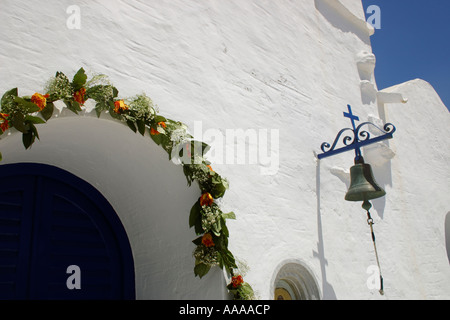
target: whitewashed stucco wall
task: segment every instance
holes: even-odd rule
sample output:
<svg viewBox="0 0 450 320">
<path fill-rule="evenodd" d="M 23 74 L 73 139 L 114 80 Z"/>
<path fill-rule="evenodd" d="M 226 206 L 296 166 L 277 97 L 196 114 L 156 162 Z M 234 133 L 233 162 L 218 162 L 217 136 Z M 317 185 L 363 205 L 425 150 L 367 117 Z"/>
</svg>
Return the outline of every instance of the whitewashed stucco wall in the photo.
<svg viewBox="0 0 450 320">
<path fill-rule="evenodd" d="M 260 170 L 268 165 L 236 164 L 237 154 L 231 163 L 213 165 L 216 171 L 229 179 L 230 189 L 221 203 L 224 210 L 235 211 L 239 219 L 229 222 L 230 248 L 237 258 L 244 260 L 250 269 L 245 277 L 262 299 L 270 299 L 277 271 L 284 261 L 300 261 L 315 277 L 322 299 L 380 299 L 378 292 L 367 287 L 367 268 L 375 263 L 366 217 L 360 205 L 343 201 L 348 183 L 348 170 L 353 163 L 353 155 L 348 153 L 318 162 L 314 156 L 323 141 L 332 141 L 340 129 L 350 124 L 342 115 L 349 103 L 361 120 L 390 121 L 398 126 L 398 132 L 388 146 L 397 154 L 394 158 L 382 158 L 374 170 L 377 178 L 388 193 L 387 198 L 374 201 L 374 216 L 387 298 L 446 298 L 450 296 L 448 262 L 445 255 L 444 222 L 440 217 L 450 210 L 447 204 L 449 187 L 448 150 L 443 148 L 429 160 L 441 171 L 423 170 L 414 166 L 412 158 L 422 159 L 430 153 L 410 155 L 411 149 L 404 149 L 411 138 L 401 133 L 405 127 L 420 133 L 414 137 L 423 139 L 437 112 L 424 119 L 420 113 L 409 113 L 412 104 L 421 111 L 421 97 L 412 93 L 408 105 L 378 104 L 369 35 L 372 31 L 363 20 L 364 14 L 360 0 L 336 2 L 330 0 L 292 1 L 105 1 L 17 1 L 0 0 L 0 92 L 19 85 L 20 95 L 35 93 L 57 70 L 71 75 L 82 66 L 89 72 L 107 74 L 123 98 L 144 92 L 154 100 L 163 115 L 185 122 L 192 130 L 200 120 L 203 132 L 215 128 L 225 135 L 227 129 L 244 129 L 259 133 L 262 129 L 279 130 L 279 142 L 272 155 L 278 157 L 279 165 L 271 175 L 262 175 Z M 438 216 L 427 220 L 430 226 L 423 230 L 421 220 L 399 218 L 400 213 L 409 217 L 423 217 L 423 193 L 418 193 L 415 184 L 425 181 L 435 187 L 434 180 L 442 181 L 430 204 Z M 72 5 L 80 7 L 81 29 L 67 29 L 67 8 Z M 217 273 L 209 279 L 188 280 L 199 290 L 222 285 L 223 278 Z M 172 291 L 174 284 L 161 297 L 189 298 L 188 284 Z M 148 291 L 151 280 L 144 285 L 137 283 L 140 298 L 154 298 L 158 293 Z M 192 260 L 188 262 L 162 274 L 168 277 L 181 270 L 183 277 L 194 277 L 186 271 Z M 436 131 L 448 131 L 448 113 L 441 112 Z M 138 239 L 150 247 L 155 245 L 151 233 L 141 232 Z M 448 145 L 448 136 L 435 134 L 436 144 Z M 427 277 L 429 262 L 437 267 L 432 278 Z M 11 161 L 4 143 L 0 144 L 6 162 Z M 107 186 L 106 197 L 112 202 L 112 188 Z M 122 144 L 117 144 L 115 156 L 121 157 Z M 145 275 L 148 266 L 144 263 L 137 268 Z M 405 184 L 412 170 L 415 180 Z M 232 143 L 223 148 L 224 153 L 234 147 Z M 218 142 L 211 139 L 212 147 L 220 148 Z M 224 296 L 220 290 L 213 291 L 216 297 Z M 422 87 L 423 92 L 430 95 L 430 90 Z M 435 98 L 433 108 L 440 109 Z M 84 139 L 88 149 L 92 141 Z M 196 132 L 199 139 L 208 138 Z M 32 147 L 37 150 L 43 141 Z M 423 231 L 423 238 L 414 238 Z M 426 238 L 427 231 L 434 235 Z"/>
<path fill-rule="evenodd" d="M 448 150 L 450 131 L 450 114 L 436 92 L 428 82 L 416 79 L 384 90 L 382 92 L 400 93 L 409 99 L 407 104 L 392 104 L 380 105 L 381 113 L 385 113 L 387 118 L 397 125 L 396 138 L 390 144 L 396 155 L 391 162 L 391 176 L 387 191 L 389 195 L 386 201 L 382 223 L 377 228 L 384 229 L 380 237 L 381 244 L 386 250 L 386 273 L 396 277 L 395 283 L 402 284 L 391 287 L 391 298 L 432 299 L 450 299 L 450 268 L 446 250 L 450 250 L 446 245 L 445 220 L 449 210 L 450 175 L 448 168 L 450 157 Z M 380 174 L 387 182 L 386 175 Z"/>
</svg>

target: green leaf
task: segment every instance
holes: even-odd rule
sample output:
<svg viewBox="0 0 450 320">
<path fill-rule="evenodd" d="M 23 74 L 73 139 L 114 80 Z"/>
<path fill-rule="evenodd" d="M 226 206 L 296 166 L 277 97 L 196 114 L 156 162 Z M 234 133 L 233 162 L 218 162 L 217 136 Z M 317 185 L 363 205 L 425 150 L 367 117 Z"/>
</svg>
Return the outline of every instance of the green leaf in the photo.
<svg viewBox="0 0 450 320">
<path fill-rule="evenodd" d="M 73 78 L 72 85 L 74 91 L 78 91 L 79 90 L 85 85 L 87 78 L 87 76 L 83 68 L 80 68 Z"/>
<path fill-rule="evenodd" d="M 222 217 L 221 216 L 222 222 L 222 235 L 226 237 L 229 237 L 229 231 L 226 225 L 226 220 Z"/>
<path fill-rule="evenodd" d="M 191 209 L 189 219 L 189 223 L 190 227 L 194 227 L 194 229 L 197 235 L 204 233 L 204 231 L 202 227 L 201 216 L 202 218 L 201 208 L 200 204 L 198 200 Z"/>
<path fill-rule="evenodd" d="M 75 104 L 76 102 L 73 101 L 68 99 L 64 99 L 63 101 L 69 110 L 70 110 L 76 114 L 78 114 L 78 111 L 81 111 L 81 109 L 77 108 L 77 106 Z M 77 103 L 77 104 L 79 108 L 79 104 Z"/>
<path fill-rule="evenodd" d="M 162 141 L 162 136 L 161 134 L 155 135 L 150 134 L 150 136 L 154 142 L 158 145 L 161 145 Z"/>
<path fill-rule="evenodd" d="M 192 177 L 192 173 L 191 166 L 187 164 L 183 165 L 183 171 L 186 177 L 188 186 L 191 186 L 193 179 L 190 177 Z"/>
<path fill-rule="evenodd" d="M 2 97 L 0 102 L 3 107 L 7 102 L 7 100 L 11 98 L 11 96 L 17 97 L 18 93 L 18 89 L 16 87 L 5 92 L 3 96 Z"/>
<path fill-rule="evenodd" d="M 18 96 L 18 89 L 17 87 L 12 89 L 11 89 L 5 92 L 3 96 L 2 95 L 2 99 L 3 99 L 9 96 Z"/>
<path fill-rule="evenodd" d="M 246 282 L 244 282 L 240 287 L 238 290 L 240 298 L 244 300 L 246 300 L 253 299 L 255 296 L 255 294 L 251 285 L 250 285 Z"/>
<path fill-rule="evenodd" d="M 26 113 L 33 113 L 39 111 L 40 111 L 39 107 L 34 103 L 26 100 L 20 97 L 16 97 L 15 96 L 14 101 L 19 104 Z"/>
<path fill-rule="evenodd" d="M 234 212 L 230 212 L 228 213 L 223 213 L 222 216 L 224 219 L 236 219 L 236 216 Z"/>
<path fill-rule="evenodd" d="M 155 123 L 164 122 L 168 120 L 164 117 L 159 115 L 156 115 L 154 118 Z"/>
<path fill-rule="evenodd" d="M 104 102 L 97 102 L 95 106 L 95 110 L 98 118 L 99 118 L 102 112 L 106 110 L 108 110 L 108 108 Z"/>
<path fill-rule="evenodd" d="M 216 250 L 221 253 L 221 258 L 222 256 L 224 266 L 226 267 L 227 271 L 229 271 L 234 268 L 237 268 L 235 259 L 230 250 L 229 252 L 228 245 L 228 236 L 223 233 L 215 240 L 215 246 Z M 228 234 L 228 229 L 227 232 Z"/>
<path fill-rule="evenodd" d="M 15 113 L 12 119 L 13 126 L 19 131 L 23 133 L 27 133 L 29 130 L 29 125 L 28 127 L 25 123 L 24 125 L 24 115 L 20 113 Z"/>
<path fill-rule="evenodd" d="M 26 123 L 39 124 L 46 123 L 46 121 L 39 117 L 29 115 L 25 116 L 25 119 L 24 119 Z"/>
<path fill-rule="evenodd" d="M 40 140 L 37 129 L 34 125 L 33 123 L 29 123 L 28 121 L 28 123 L 30 127 L 31 133 L 32 131 L 33 136 L 34 137 L 38 138 Z M 34 138 L 33 138 L 33 142 L 34 142 Z"/>
<path fill-rule="evenodd" d="M 136 133 L 137 131 L 136 127 L 133 121 L 129 120 L 126 121 L 126 122 L 128 126 L 132 131 Z"/>
<path fill-rule="evenodd" d="M 112 86 L 113 92 L 113 98 L 116 98 L 118 96 L 118 92 L 117 88 L 113 87 Z"/>
<path fill-rule="evenodd" d="M 170 137 L 165 134 L 160 133 L 159 135 L 161 140 L 161 145 L 166 151 L 169 155 L 170 157 L 172 150 L 173 144 L 171 140 L 170 141 Z"/>
<path fill-rule="evenodd" d="M 204 236 L 201 236 L 192 241 L 194 244 L 198 246 L 202 244 L 202 237 Z"/>
<path fill-rule="evenodd" d="M 213 186 L 210 191 L 211 194 L 215 199 L 223 197 L 225 193 L 228 188 L 228 183 L 224 180 L 220 179 L 219 181 L 221 182 L 214 183 L 215 177 L 214 175 L 212 179 L 213 181 Z"/>
<path fill-rule="evenodd" d="M 237 288 L 234 288 L 232 283 L 228 284 L 227 288 L 232 295 L 233 293 L 234 299 L 232 300 L 251 300 L 255 298 L 254 292 L 252 288 L 248 283 L 245 282 Z"/>
<path fill-rule="evenodd" d="M 145 122 L 143 121 L 138 119 L 137 121 L 136 119 L 136 124 L 139 132 L 143 137 L 145 133 Z"/>
<path fill-rule="evenodd" d="M 35 138 L 32 132 L 33 131 L 29 131 L 25 133 L 23 133 L 22 137 L 22 141 L 25 148 L 26 149 L 30 148 L 31 146 L 34 142 Z"/>
<path fill-rule="evenodd" d="M 215 236 L 219 237 L 221 235 L 222 225 L 223 219 L 218 219 L 210 226 L 212 227 L 211 230 Z"/>
<path fill-rule="evenodd" d="M 85 97 L 97 101 L 101 99 L 102 97 L 100 93 L 105 86 L 101 85 L 96 85 L 86 89 Z"/>
<path fill-rule="evenodd" d="M 221 250 L 221 254 L 223 259 L 223 263 L 227 270 L 234 268 L 238 268 L 237 267 L 233 254 L 226 248 L 226 249 Z"/>
<path fill-rule="evenodd" d="M 210 266 L 203 263 L 200 263 L 196 265 L 195 264 L 194 271 L 195 276 L 199 276 L 201 278 L 206 275 L 209 271 L 211 267 Z"/>
<path fill-rule="evenodd" d="M 75 110 L 80 111 L 82 111 L 80 103 L 76 101 L 72 101 L 74 102 L 72 103 Z"/>
<path fill-rule="evenodd" d="M 199 220 L 201 225 L 201 208 L 199 200 L 197 200 L 197 201 L 192 207 L 190 211 L 189 222 L 189 224 L 190 228 L 196 225 Z"/>
<path fill-rule="evenodd" d="M 50 119 L 52 117 L 54 110 L 54 106 L 53 102 L 48 102 L 46 106 L 42 111 L 41 109 L 41 114 L 46 121 Z"/>
<path fill-rule="evenodd" d="M 23 143 L 26 149 L 29 149 L 34 142 L 35 142 L 35 138 L 39 138 L 38 132 L 36 127 L 35 127 L 33 123 L 29 122 L 28 121 L 29 130 L 23 133 L 22 138 Z"/>
<path fill-rule="evenodd" d="M 217 253 L 217 258 L 219 265 L 220 268 L 222 269 L 224 265 L 224 262 L 221 254 L 220 251 L 216 251 Z"/>
<path fill-rule="evenodd" d="M 111 102 L 109 102 L 109 113 L 111 117 L 115 119 L 122 120 L 122 115 L 119 114 L 114 111 L 114 102 L 112 102 L 112 106 L 111 107 Z"/>
<path fill-rule="evenodd" d="M 227 236 L 222 234 L 215 240 L 216 249 L 219 251 L 227 251 L 228 249 L 228 238 Z"/>
</svg>

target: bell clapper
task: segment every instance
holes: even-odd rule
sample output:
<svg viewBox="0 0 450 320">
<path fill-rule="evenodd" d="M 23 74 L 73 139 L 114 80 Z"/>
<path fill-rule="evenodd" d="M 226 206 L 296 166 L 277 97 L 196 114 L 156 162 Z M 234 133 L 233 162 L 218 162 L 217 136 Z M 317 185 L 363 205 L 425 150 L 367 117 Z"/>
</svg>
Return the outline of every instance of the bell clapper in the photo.
<svg viewBox="0 0 450 320">
<path fill-rule="evenodd" d="M 369 202 L 371 201 L 365 200 L 362 205 L 362 208 L 366 210 L 368 213 L 369 211 L 372 207 L 372 204 Z"/>
</svg>

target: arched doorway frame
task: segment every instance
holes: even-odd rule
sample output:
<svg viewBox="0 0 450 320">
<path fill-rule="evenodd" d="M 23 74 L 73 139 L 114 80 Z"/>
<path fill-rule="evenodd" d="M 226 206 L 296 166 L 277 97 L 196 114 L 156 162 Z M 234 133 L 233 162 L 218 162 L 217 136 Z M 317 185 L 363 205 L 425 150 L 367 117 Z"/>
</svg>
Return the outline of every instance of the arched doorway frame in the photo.
<svg viewBox="0 0 450 320">
<path fill-rule="evenodd" d="M 227 286 L 221 286 L 225 281 L 223 271 L 218 268 L 212 269 L 206 277 L 200 280 L 194 276 L 192 271 L 194 260 L 192 253 L 194 249 L 192 242 L 196 235 L 188 223 L 189 208 L 199 197 L 199 190 L 196 185 L 188 186 L 181 166 L 175 164 L 169 160 L 166 153 L 147 136 L 142 136 L 131 131 L 126 124 L 103 113 L 98 118 L 95 112 L 82 111 L 78 115 L 62 106 L 47 123 L 39 128 L 40 139 L 27 151 L 21 144 L 21 134 L 14 129 L 0 137 L 0 147 L 4 156 L 0 165 L 22 162 L 36 162 L 60 167 L 86 181 L 99 190 L 111 204 L 122 221 L 129 238 L 135 262 L 136 290 L 136 299 L 228 299 Z M 180 280 L 179 273 L 184 275 Z"/>
</svg>

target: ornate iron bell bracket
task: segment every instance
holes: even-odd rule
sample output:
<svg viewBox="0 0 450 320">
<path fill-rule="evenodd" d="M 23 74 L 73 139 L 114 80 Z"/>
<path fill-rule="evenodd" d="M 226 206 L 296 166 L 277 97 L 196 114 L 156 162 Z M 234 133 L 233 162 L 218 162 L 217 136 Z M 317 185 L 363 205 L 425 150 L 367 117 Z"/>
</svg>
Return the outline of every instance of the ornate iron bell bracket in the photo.
<svg viewBox="0 0 450 320">
<path fill-rule="evenodd" d="M 381 128 L 370 122 L 366 122 L 362 123 L 356 127 L 355 121 L 359 121 L 359 117 L 355 116 L 353 113 L 350 105 L 348 105 L 348 113 L 344 111 L 344 117 L 350 118 L 352 124 L 352 128 L 345 128 L 341 130 L 336 137 L 332 145 L 325 141 L 321 146 L 322 153 L 317 155 L 318 160 L 348 151 L 355 150 L 355 165 L 361 157 L 361 148 L 365 146 L 389 139 L 392 139 L 396 129 L 394 125 L 390 123 L 385 124 L 383 128 Z M 370 133 L 362 128 L 365 126 L 370 126 L 376 129 L 380 132 L 381 136 L 371 137 Z M 341 138 L 344 147 L 336 148 L 340 140 Z M 350 135 L 343 135 L 349 131 Z"/>
</svg>

